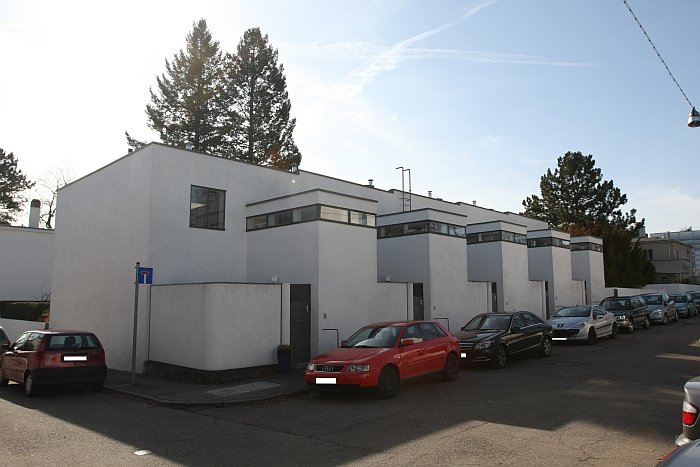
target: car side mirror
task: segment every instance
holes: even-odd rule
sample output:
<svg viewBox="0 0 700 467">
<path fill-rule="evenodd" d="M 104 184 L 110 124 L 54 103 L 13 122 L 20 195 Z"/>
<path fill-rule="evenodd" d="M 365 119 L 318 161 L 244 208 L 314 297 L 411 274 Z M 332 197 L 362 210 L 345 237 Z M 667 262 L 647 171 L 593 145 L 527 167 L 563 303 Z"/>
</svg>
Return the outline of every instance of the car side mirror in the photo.
<svg viewBox="0 0 700 467">
<path fill-rule="evenodd" d="M 343 340 L 340 342 L 340 346 L 343 347 L 346 345 L 347 340 Z"/>
<path fill-rule="evenodd" d="M 3 343 L 0 347 L 1 350 L 9 350 L 10 346 L 10 343 Z"/>
</svg>

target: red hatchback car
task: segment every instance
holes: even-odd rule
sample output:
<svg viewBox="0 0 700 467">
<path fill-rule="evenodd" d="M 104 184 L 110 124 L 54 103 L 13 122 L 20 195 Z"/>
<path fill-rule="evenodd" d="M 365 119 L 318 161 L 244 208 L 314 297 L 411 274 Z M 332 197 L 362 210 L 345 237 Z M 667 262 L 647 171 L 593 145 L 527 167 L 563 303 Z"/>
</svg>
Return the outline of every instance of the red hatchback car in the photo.
<svg viewBox="0 0 700 467">
<path fill-rule="evenodd" d="M 63 331 L 37 330 L 24 332 L 12 345 L 6 344 L 2 346 L 5 351 L 0 357 L 0 385 L 7 386 L 11 380 L 24 385 L 25 393 L 29 397 L 35 394 L 38 387 L 45 385 L 68 384 L 72 383 L 87 384 L 94 391 L 99 391 L 103 386 L 106 375 L 105 352 L 99 340 L 93 333 L 82 331 Z"/>
<path fill-rule="evenodd" d="M 310 361 L 305 372 L 305 380 L 310 387 L 322 392 L 340 387 L 376 388 L 379 396 L 383 398 L 390 398 L 396 395 L 401 381 L 435 372 L 442 375 L 443 380 L 452 381 L 458 377 L 459 367 L 459 341 L 438 323 L 431 321 L 397 321 L 371 324 L 363 327 L 342 343 L 340 348 L 317 356 Z"/>
</svg>

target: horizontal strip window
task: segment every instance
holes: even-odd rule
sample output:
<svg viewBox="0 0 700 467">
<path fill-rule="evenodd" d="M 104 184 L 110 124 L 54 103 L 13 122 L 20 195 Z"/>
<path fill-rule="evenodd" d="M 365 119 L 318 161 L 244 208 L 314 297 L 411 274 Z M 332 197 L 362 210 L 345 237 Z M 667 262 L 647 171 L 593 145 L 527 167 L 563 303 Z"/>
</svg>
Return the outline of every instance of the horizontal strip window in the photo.
<svg viewBox="0 0 700 467">
<path fill-rule="evenodd" d="M 580 242 L 576 243 L 571 243 L 571 251 L 579 251 L 588 250 L 592 251 L 603 252 L 603 245 L 601 244 L 590 242 Z"/>
<path fill-rule="evenodd" d="M 529 248 L 546 247 L 557 247 L 561 248 L 570 249 L 571 247 L 569 240 L 553 237 L 545 237 L 541 238 L 528 239 L 527 243 Z"/>
<path fill-rule="evenodd" d="M 246 222 L 246 230 L 250 231 L 295 224 L 312 221 L 321 220 L 370 227 L 375 227 L 376 223 L 376 219 L 374 214 L 316 204 L 308 206 L 269 213 L 255 216 L 247 217 Z"/>
<path fill-rule="evenodd" d="M 507 231 L 498 230 L 467 235 L 467 244 L 474 244 L 501 241 L 525 245 L 527 244 L 527 240 L 526 235 Z"/>
<path fill-rule="evenodd" d="M 388 225 L 379 227 L 377 233 L 378 238 L 387 238 L 420 234 L 429 233 L 461 238 L 466 238 L 466 227 L 434 221 L 420 221 L 408 223 Z"/>
</svg>

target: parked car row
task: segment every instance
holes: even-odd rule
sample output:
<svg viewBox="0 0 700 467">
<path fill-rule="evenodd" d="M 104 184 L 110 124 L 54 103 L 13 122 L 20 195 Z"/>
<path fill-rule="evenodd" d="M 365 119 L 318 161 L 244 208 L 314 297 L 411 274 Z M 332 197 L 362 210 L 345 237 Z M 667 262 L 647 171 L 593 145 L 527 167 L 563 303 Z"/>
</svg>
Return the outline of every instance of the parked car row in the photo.
<svg viewBox="0 0 700 467">
<path fill-rule="evenodd" d="M 351 387 L 374 388 L 380 397 L 389 398 L 395 396 L 402 381 L 429 374 L 441 374 L 444 381 L 457 379 L 460 364 L 485 362 L 496 368 L 504 368 L 510 359 L 520 354 L 538 354 L 545 357 L 552 355 L 552 341 L 580 341 L 592 345 L 600 338 L 616 339 L 621 329 L 631 333 L 638 327 L 648 329 L 652 322 L 667 324 L 681 316 L 697 316 L 698 308 L 692 295 L 672 297 L 665 293 L 651 293 L 640 295 L 607 297 L 598 305 L 580 305 L 565 307 L 559 310 L 547 321 L 528 311 L 518 311 L 507 313 L 483 313 L 476 316 L 453 335 L 436 321 L 399 321 L 375 323 L 363 327 L 342 343 L 339 348 L 317 356 L 308 363 L 304 376 L 308 386 L 322 392 Z"/>
</svg>

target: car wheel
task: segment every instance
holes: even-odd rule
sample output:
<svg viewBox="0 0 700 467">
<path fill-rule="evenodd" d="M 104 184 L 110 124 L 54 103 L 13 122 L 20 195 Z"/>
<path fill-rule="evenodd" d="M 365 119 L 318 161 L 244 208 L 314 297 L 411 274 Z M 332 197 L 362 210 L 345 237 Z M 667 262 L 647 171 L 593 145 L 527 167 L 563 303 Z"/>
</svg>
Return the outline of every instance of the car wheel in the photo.
<svg viewBox="0 0 700 467">
<path fill-rule="evenodd" d="M 377 389 L 379 397 L 386 399 L 392 398 L 397 394 L 399 387 L 399 376 L 395 368 L 391 367 L 385 367 L 381 372 L 379 378 L 379 383 Z"/>
<path fill-rule="evenodd" d="M 597 339 L 597 337 L 596 333 L 594 329 L 590 329 L 588 335 L 587 339 L 587 343 L 588 345 L 592 345 L 596 343 Z"/>
<path fill-rule="evenodd" d="M 491 361 L 492 366 L 497 369 L 502 369 L 507 365 L 508 357 L 508 353 L 506 347 L 503 345 L 499 345 L 496 354 L 495 358 Z"/>
<path fill-rule="evenodd" d="M 31 373 L 27 373 L 26 377 L 25 375 L 24 386 L 25 394 L 27 397 L 31 397 L 36 394 L 36 386 L 33 381 L 33 377 L 32 377 Z"/>
<path fill-rule="evenodd" d="M 446 359 L 443 371 L 441 376 L 443 381 L 453 381 L 457 379 L 459 372 L 459 362 L 457 358 L 454 354 L 449 354 Z"/>
<path fill-rule="evenodd" d="M 550 337 L 548 336 L 544 336 L 541 343 L 540 350 L 540 355 L 544 357 L 548 357 L 551 355 L 552 351 L 552 342 Z"/>
<path fill-rule="evenodd" d="M 9 379 L 0 376 L 0 386 L 8 386 L 9 382 Z"/>
<path fill-rule="evenodd" d="M 678 322 L 679 320 L 678 314 L 676 313 L 674 317 L 674 322 Z"/>
<path fill-rule="evenodd" d="M 668 325 L 669 323 L 669 319 L 667 314 L 664 314 L 662 321 L 663 326 L 664 325 Z"/>
<path fill-rule="evenodd" d="M 642 327 L 644 328 L 642 329 L 649 329 L 650 327 L 650 321 L 648 316 L 645 316 L 644 322 Z"/>
<path fill-rule="evenodd" d="M 618 328 L 616 323 L 613 323 L 610 336 L 609 335 L 610 339 L 616 339 L 618 335 Z"/>
<path fill-rule="evenodd" d="M 630 318 L 628 322 L 627 331 L 630 334 L 634 332 L 634 322 L 632 318 Z"/>
</svg>

